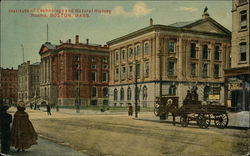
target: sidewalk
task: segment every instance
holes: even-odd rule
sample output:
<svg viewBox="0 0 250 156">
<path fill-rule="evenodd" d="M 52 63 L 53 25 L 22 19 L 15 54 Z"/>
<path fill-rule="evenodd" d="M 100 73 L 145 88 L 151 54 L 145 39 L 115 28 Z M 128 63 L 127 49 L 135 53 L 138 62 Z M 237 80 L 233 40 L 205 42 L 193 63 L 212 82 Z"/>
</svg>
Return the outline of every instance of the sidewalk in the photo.
<svg viewBox="0 0 250 156">
<path fill-rule="evenodd" d="M 21 152 L 16 152 L 16 149 L 15 149 L 11 147 L 11 150 L 9 155 L 5 155 L 8 156 L 89 156 L 89 155 L 76 151 L 73 149 L 64 145 L 61 145 L 50 141 L 45 139 L 39 138 L 38 140 L 38 144 L 36 145 L 31 146 L 31 148 L 26 150 L 25 152 L 19 151 Z"/>
</svg>

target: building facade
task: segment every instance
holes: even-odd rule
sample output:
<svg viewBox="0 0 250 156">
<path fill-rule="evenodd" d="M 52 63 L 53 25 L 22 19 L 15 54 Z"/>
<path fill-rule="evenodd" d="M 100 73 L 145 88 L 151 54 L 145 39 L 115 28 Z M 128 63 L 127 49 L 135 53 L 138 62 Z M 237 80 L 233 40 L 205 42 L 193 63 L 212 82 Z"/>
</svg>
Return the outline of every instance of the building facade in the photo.
<svg viewBox="0 0 250 156">
<path fill-rule="evenodd" d="M 99 45 L 90 44 L 88 38 L 85 43 L 80 43 L 80 38 L 76 34 L 75 43 L 71 43 L 70 39 L 66 42 L 54 47 L 54 49 L 49 50 L 45 46 L 41 48 L 40 53 L 42 62 L 41 71 L 42 82 L 49 82 L 50 87 L 45 85 L 41 85 L 41 95 L 46 98 L 46 97 L 52 99 L 48 101 L 52 104 L 57 104 L 63 106 L 72 105 L 74 106 L 79 100 L 81 106 L 87 106 L 91 105 L 96 106 L 108 105 L 108 90 L 109 68 L 109 54 L 108 47 Z M 49 63 L 45 63 L 47 59 Z"/>
<path fill-rule="evenodd" d="M 39 96 L 40 88 L 40 63 L 38 62 L 31 64 L 30 61 L 27 61 L 18 66 L 18 101 L 23 102 L 27 104 L 29 103 L 29 101 L 38 96 Z"/>
<path fill-rule="evenodd" d="M 224 74 L 223 69 L 228 66 L 227 60 L 229 59 L 231 34 L 228 30 L 211 18 L 205 11 L 201 19 L 191 22 L 179 22 L 169 25 L 154 25 L 152 19 L 150 19 L 150 26 L 113 40 L 108 42 L 110 49 L 110 78 L 109 87 L 110 95 L 109 99 L 110 105 L 119 106 L 134 105 L 135 101 L 135 83 L 137 79 L 138 89 L 137 91 L 138 95 L 139 105 L 143 107 L 154 107 L 155 97 L 162 95 L 174 95 L 179 97 L 179 104 L 181 105 L 186 95 L 187 91 L 191 89 L 195 84 L 198 88 L 199 100 L 206 102 L 211 94 L 215 95 L 217 102 L 224 104 Z"/>
<path fill-rule="evenodd" d="M 230 106 L 233 110 L 240 111 L 249 110 L 250 98 L 250 66 L 249 62 L 250 62 L 249 38 L 250 34 L 249 28 L 249 0 L 233 0 L 232 3 L 232 41 L 232 49 L 230 57 L 231 59 L 231 66 L 225 70 L 226 81 L 225 90 L 226 98 L 229 108 Z"/>
<path fill-rule="evenodd" d="M 0 68 L 0 102 L 2 104 L 6 104 L 13 105 L 17 103 L 18 93 L 18 80 L 17 78 L 18 72 L 17 70 L 12 68 L 10 69 L 7 68 L 7 69 Z"/>
</svg>

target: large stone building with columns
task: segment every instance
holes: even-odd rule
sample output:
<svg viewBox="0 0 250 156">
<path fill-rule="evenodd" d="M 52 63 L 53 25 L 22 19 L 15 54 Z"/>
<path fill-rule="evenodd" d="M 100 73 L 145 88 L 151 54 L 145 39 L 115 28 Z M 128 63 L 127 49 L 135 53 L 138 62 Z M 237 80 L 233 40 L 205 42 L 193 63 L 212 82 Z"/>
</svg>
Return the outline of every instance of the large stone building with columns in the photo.
<svg viewBox="0 0 250 156">
<path fill-rule="evenodd" d="M 65 106 L 74 105 L 80 101 L 80 106 L 98 105 L 100 106 L 108 104 L 108 89 L 109 67 L 108 63 L 109 61 L 109 54 L 108 47 L 95 44 L 90 44 L 88 39 L 86 39 L 86 43 L 81 43 L 78 34 L 75 38 L 75 43 L 72 43 L 70 38 L 67 42 L 57 45 L 53 45 L 48 42 L 43 44 L 39 52 L 41 56 L 41 96 L 47 104 Z"/>
<path fill-rule="evenodd" d="M 154 106 L 155 97 L 162 95 L 174 95 L 179 97 L 179 104 L 182 104 L 188 89 L 195 85 L 198 87 L 199 100 L 205 102 L 209 99 L 209 95 L 217 95 L 213 97 L 220 103 L 224 105 L 224 74 L 223 69 L 227 67 L 230 53 L 230 48 L 231 32 L 210 17 L 208 13 L 204 12 L 201 19 L 189 22 L 179 22 L 169 25 L 154 25 L 152 18 L 149 26 L 107 42 L 110 49 L 110 64 L 109 101 L 110 105 L 119 106 L 134 105 L 135 101 L 135 82 L 137 76 L 139 106 L 152 107 Z"/>
<path fill-rule="evenodd" d="M 249 40 L 250 35 L 249 18 L 249 6 L 250 8 L 249 0 L 233 0 L 232 3 L 232 31 L 232 48 L 230 56 L 231 60 L 230 68 L 225 69 L 225 74 L 226 80 L 225 90 L 226 98 L 229 108 L 230 106 L 233 110 L 240 111 L 250 110 L 250 56 L 250 48 L 249 44 L 250 38 Z"/>
</svg>

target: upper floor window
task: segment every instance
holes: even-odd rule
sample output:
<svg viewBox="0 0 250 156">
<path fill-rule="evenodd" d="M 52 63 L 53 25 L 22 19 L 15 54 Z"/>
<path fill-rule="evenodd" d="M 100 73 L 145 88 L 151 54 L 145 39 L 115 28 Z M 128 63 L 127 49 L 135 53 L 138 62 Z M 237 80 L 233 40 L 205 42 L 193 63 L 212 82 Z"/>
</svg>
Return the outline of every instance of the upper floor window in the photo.
<svg viewBox="0 0 250 156">
<path fill-rule="evenodd" d="M 105 58 L 102 58 L 102 62 L 105 63 L 109 62 L 108 61 L 107 57 L 103 57 Z"/>
<path fill-rule="evenodd" d="M 91 60 L 93 62 L 97 61 L 96 60 L 96 57 L 92 57 Z"/>
<path fill-rule="evenodd" d="M 144 71 L 144 75 L 145 77 L 149 76 L 149 62 L 146 62 L 145 64 Z"/>
<path fill-rule="evenodd" d="M 125 80 L 126 78 L 126 67 L 124 66 L 122 66 L 122 80 Z"/>
<path fill-rule="evenodd" d="M 127 100 L 131 100 L 131 96 L 132 94 L 130 86 L 127 90 Z"/>
<path fill-rule="evenodd" d="M 133 55 L 133 48 L 129 48 L 129 57 L 132 57 Z"/>
<path fill-rule="evenodd" d="M 220 77 L 220 65 L 218 64 L 214 64 L 214 78 L 216 78 Z"/>
<path fill-rule="evenodd" d="M 115 71 L 115 80 L 118 80 L 119 76 L 119 68 L 116 68 Z"/>
<path fill-rule="evenodd" d="M 79 80 L 79 72 L 77 70 L 75 73 L 75 80 Z"/>
<path fill-rule="evenodd" d="M 196 58 L 196 44 L 195 43 L 191 43 L 191 58 Z"/>
<path fill-rule="evenodd" d="M 119 55 L 117 50 L 115 53 L 115 60 L 118 61 L 119 59 Z"/>
<path fill-rule="evenodd" d="M 173 61 L 169 61 L 168 64 L 168 74 L 169 76 L 173 76 L 175 73 L 175 62 Z"/>
<path fill-rule="evenodd" d="M 220 50 L 219 52 L 220 47 L 219 46 L 215 46 L 214 51 L 214 60 L 220 60 Z"/>
<path fill-rule="evenodd" d="M 97 88 L 96 87 L 92 87 L 92 97 L 97 97 Z"/>
<path fill-rule="evenodd" d="M 122 51 L 122 60 L 125 60 L 126 56 L 126 53 L 124 49 Z"/>
<path fill-rule="evenodd" d="M 209 52 L 208 49 L 208 45 L 203 45 L 203 59 L 208 59 Z"/>
<path fill-rule="evenodd" d="M 137 53 L 137 56 L 140 56 L 141 52 L 140 47 L 140 45 L 137 45 L 136 49 Z"/>
<path fill-rule="evenodd" d="M 168 52 L 175 52 L 175 42 L 171 40 L 169 41 L 168 42 Z"/>
<path fill-rule="evenodd" d="M 240 61 L 244 62 L 245 60 L 246 62 L 246 56 L 247 58 L 246 53 L 246 42 L 242 42 L 241 44 L 240 42 Z"/>
<path fill-rule="evenodd" d="M 108 65 L 106 64 L 104 64 L 103 67 L 103 69 L 108 69 Z"/>
<path fill-rule="evenodd" d="M 96 69 L 96 65 L 91 65 L 92 70 L 93 69 Z"/>
<path fill-rule="evenodd" d="M 129 79 L 132 79 L 133 77 L 133 66 L 131 64 L 129 67 Z"/>
<path fill-rule="evenodd" d="M 96 81 L 96 73 L 97 72 L 93 71 L 91 73 L 91 79 L 92 81 Z"/>
<path fill-rule="evenodd" d="M 102 82 L 108 82 L 108 72 L 103 72 L 102 75 Z"/>
<path fill-rule="evenodd" d="M 74 61 L 79 61 L 80 59 L 80 57 L 78 56 L 74 56 Z"/>
<path fill-rule="evenodd" d="M 196 76 L 196 63 L 191 63 L 191 76 L 194 76 L 192 77 Z"/>
<path fill-rule="evenodd" d="M 138 64 L 140 63 L 136 64 L 136 78 L 139 79 L 140 77 L 140 64 Z"/>
<path fill-rule="evenodd" d="M 204 63 L 203 66 L 202 73 L 203 77 L 208 77 L 209 66 L 208 63 Z"/>
<path fill-rule="evenodd" d="M 241 29 L 247 28 L 247 12 L 248 11 L 244 10 L 240 12 L 240 25 Z"/>
<path fill-rule="evenodd" d="M 145 55 L 148 55 L 149 53 L 149 44 L 147 43 L 145 43 L 144 46 Z"/>
</svg>

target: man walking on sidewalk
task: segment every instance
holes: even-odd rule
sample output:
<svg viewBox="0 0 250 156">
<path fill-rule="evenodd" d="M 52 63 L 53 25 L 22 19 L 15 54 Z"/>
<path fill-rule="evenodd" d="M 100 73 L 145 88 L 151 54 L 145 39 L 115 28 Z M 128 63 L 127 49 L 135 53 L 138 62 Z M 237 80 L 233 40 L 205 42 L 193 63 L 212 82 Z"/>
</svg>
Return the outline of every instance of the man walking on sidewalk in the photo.
<svg viewBox="0 0 250 156">
<path fill-rule="evenodd" d="M 48 103 L 47 105 L 47 111 L 48 115 L 51 115 L 51 107 Z"/>
</svg>

